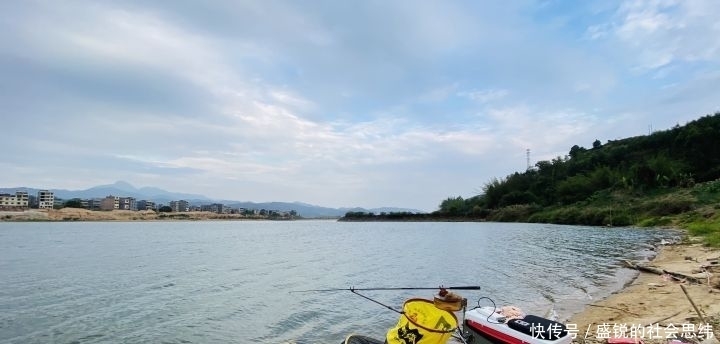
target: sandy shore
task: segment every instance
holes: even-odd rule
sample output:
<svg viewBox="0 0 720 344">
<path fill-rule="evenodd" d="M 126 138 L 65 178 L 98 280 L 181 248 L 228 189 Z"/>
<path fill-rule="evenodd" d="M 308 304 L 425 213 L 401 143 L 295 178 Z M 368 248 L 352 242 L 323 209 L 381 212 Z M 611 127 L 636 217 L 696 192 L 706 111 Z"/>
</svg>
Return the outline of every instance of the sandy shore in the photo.
<svg viewBox="0 0 720 344">
<path fill-rule="evenodd" d="M 237 214 L 219 214 L 207 212 L 157 213 L 151 210 L 143 211 L 118 210 L 108 211 L 93 211 L 85 209 L 71 208 L 64 208 L 60 209 L 33 209 L 22 211 L 0 211 L 0 221 L 133 221 L 188 220 L 241 220 L 266 219 L 262 216 L 248 216 Z"/>
<path fill-rule="evenodd" d="M 640 272 L 637 278 L 620 291 L 603 300 L 588 305 L 582 312 L 571 317 L 567 323 L 577 325 L 577 343 L 606 343 L 608 337 L 637 337 L 645 343 L 668 343 L 667 336 L 675 332 L 678 336 L 691 337 L 689 341 L 694 342 L 699 341 L 695 333 L 707 331 L 699 325 L 703 323 L 680 285 L 682 285 L 709 325 L 708 329 L 720 335 L 720 263 L 713 263 L 720 255 L 720 250 L 707 248 L 697 243 L 691 244 L 686 243 L 660 247 L 656 258 L 646 265 L 665 270 L 703 279 L 705 283 L 701 284 L 679 281 L 668 276 L 645 272 Z M 716 335 L 711 335 L 712 339 L 706 343 L 718 343 Z M 704 272 L 700 272 L 702 266 L 707 266 L 710 277 Z"/>
</svg>

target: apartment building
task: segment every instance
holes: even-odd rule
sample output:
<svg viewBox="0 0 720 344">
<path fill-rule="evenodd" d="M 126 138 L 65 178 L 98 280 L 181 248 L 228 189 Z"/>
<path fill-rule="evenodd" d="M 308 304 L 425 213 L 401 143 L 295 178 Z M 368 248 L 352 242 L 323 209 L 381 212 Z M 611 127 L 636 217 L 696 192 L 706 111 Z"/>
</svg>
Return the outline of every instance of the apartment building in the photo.
<svg viewBox="0 0 720 344">
<path fill-rule="evenodd" d="M 207 212 L 211 212 L 215 213 L 220 214 L 224 212 L 225 208 L 223 204 L 215 203 L 216 204 L 202 205 L 201 207 L 201 211 Z"/>
<path fill-rule="evenodd" d="M 46 190 L 40 190 L 37 195 L 38 207 L 40 209 L 53 209 L 55 201 L 54 193 L 50 191 Z"/>
<path fill-rule="evenodd" d="M 118 200 L 118 209 L 123 210 L 131 210 L 135 211 L 139 208 L 137 208 L 136 199 L 132 197 L 119 197 Z"/>
<path fill-rule="evenodd" d="M 102 199 L 100 198 L 95 198 L 86 200 L 87 202 L 87 204 L 86 209 L 93 210 L 101 210 L 101 205 Z"/>
<path fill-rule="evenodd" d="M 154 210 L 156 209 L 156 205 L 155 202 L 146 200 L 139 200 L 141 201 L 137 201 L 137 209 L 140 210 Z"/>
<path fill-rule="evenodd" d="M 28 208 L 29 204 L 29 197 L 27 192 L 17 191 L 15 195 L 9 194 L 0 194 L 0 209 L 15 209 Z"/>
<path fill-rule="evenodd" d="M 173 212 L 185 212 L 189 211 L 189 204 L 187 201 L 183 200 L 178 200 L 180 201 L 171 201 L 170 203 L 170 207 L 171 207 Z"/>
<path fill-rule="evenodd" d="M 117 209 L 119 209 L 120 203 L 120 197 L 109 195 L 100 201 L 100 210 L 109 211 Z"/>
</svg>

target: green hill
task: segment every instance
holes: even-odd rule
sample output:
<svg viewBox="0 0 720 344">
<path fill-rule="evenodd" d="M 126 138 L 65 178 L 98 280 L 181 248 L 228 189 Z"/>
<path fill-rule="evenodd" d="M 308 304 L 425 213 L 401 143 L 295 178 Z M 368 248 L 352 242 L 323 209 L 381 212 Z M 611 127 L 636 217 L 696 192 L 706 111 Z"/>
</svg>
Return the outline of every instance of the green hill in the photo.
<svg viewBox="0 0 720 344">
<path fill-rule="evenodd" d="M 720 112 L 668 130 L 655 132 L 649 135 L 609 141 L 604 144 L 596 140 L 591 148 L 572 146 L 567 156 L 539 162 L 533 167 L 522 173 L 515 173 L 501 179 L 493 179 L 484 185 L 482 194 L 470 198 L 452 197 L 441 202 L 439 210 L 432 214 L 389 214 L 377 217 L 354 213 L 346 213 L 346 220 L 358 219 L 451 220 L 535 222 L 603 226 L 625 226 L 629 225 L 652 226 L 676 226 L 688 229 L 691 234 L 703 235 L 709 245 L 720 246 Z"/>
</svg>

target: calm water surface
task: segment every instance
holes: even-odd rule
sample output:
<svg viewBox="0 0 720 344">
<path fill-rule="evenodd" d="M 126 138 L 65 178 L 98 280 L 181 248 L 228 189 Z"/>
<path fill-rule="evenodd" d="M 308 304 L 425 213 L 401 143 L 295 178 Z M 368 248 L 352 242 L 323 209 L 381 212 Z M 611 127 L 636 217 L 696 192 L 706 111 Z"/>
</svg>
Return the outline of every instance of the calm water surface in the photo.
<svg viewBox="0 0 720 344">
<path fill-rule="evenodd" d="M 293 290 L 359 287 L 434 287 L 440 285 L 482 285 L 482 291 L 462 292 L 473 306 L 481 296 L 489 296 L 499 305 L 513 304 L 541 316 L 553 308 L 562 320 L 594 300 L 605 296 L 633 277 L 629 271 L 618 268 L 618 259 L 649 257 L 653 252 L 643 250 L 643 245 L 675 234 L 664 230 L 599 228 L 527 224 L 471 223 L 343 223 L 327 221 L 260 222 L 230 222 L 34 223 L 0 223 L 0 343 L 286 343 L 338 343 L 351 331 L 379 338 L 397 321 L 397 314 L 346 291 L 327 293 L 288 293 Z M 398 310 L 407 297 L 432 297 L 433 291 L 376 291 L 365 294 Z"/>
</svg>

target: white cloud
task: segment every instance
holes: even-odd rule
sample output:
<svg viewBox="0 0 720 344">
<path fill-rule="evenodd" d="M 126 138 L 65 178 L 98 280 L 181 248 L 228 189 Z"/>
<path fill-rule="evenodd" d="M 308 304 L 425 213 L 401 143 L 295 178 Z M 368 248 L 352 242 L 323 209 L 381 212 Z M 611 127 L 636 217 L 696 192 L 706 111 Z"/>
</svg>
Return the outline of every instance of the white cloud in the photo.
<svg viewBox="0 0 720 344">
<path fill-rule="evenodd" d="M 562 110 L 537 110 L 525 105 L 491 109 L 487 111 L 487 115 L 492 121 L 491 126 L 497 140 L 505 141 L 513 146 L 515 151 L 527 149 L 537 152 L 540 159 L 551 159 L 555 157 L 558 148 L 565 150 L 574 145 L 587 140 L 586 135 L 596 126 L 598 121 L 595 116 L 582 112 L 570 109 Z"/>
<path fill-rule="evenodd" d="M 503 89 L 486 89 L 484 90 L 473 90 L 458 92 L 457 95 L 463 97 L 482 103 L 487 103 L 501 99 L 508 95 L 510 91 Z"/>
<path fill-rule="evenodd" d="M 642 70 L 653 70 L 677 62 L 708 61 L 718 62 L 720 55 L 720 2 L 709 0 L 680 1 L 674 0 L 639 0 L 635 1 L 626 1 L 618 8 L 613 22 L 590 26 L 586 34 L 595 39 L 606 37 L 609 30 L 634 54 L 636 67 Z"/>
<path fill-rule="evenodd" d="M 651 113 L 659 123 L 675 122 L 681 108 L 704 112 L 717 98 L 713 78 L 702 78 L 717 67 L 720 8 L 711 1 L 673 2 L 642 1 L 623 3 L 609 22 L 592 24 L 581 38 L 559 29 L 589 20 L 574 13 L 592 13 L 592 18 L 607 16 L 606 5 L 595 13 L 577 2 L 583 10 L 563 12 L 559 3 L 525 4 L 395 2 L 391 3 L 293 2 L 134 3 L 122 1 L 78 3 L 29 2 L 0 4 L 0 89 L 4 134 L 30 142 L 4 155 L 31 186 L 46 182 L 43 161 L 58 162 L 52 175 L 68 185 L 85 187 L 117 180 L 227 198 L 237 195 L 250 200 L 292 199 L 327 205 L 398 205 L 431 209 L 444 197 L 470 191 L 492 177 L 524 169 L 524 150 L 531 147 L 534 159 L 553 158 L 575 144 L 644 133 Z M 629 65 L 642 73 L 628 73 Z"/>
</svg>

